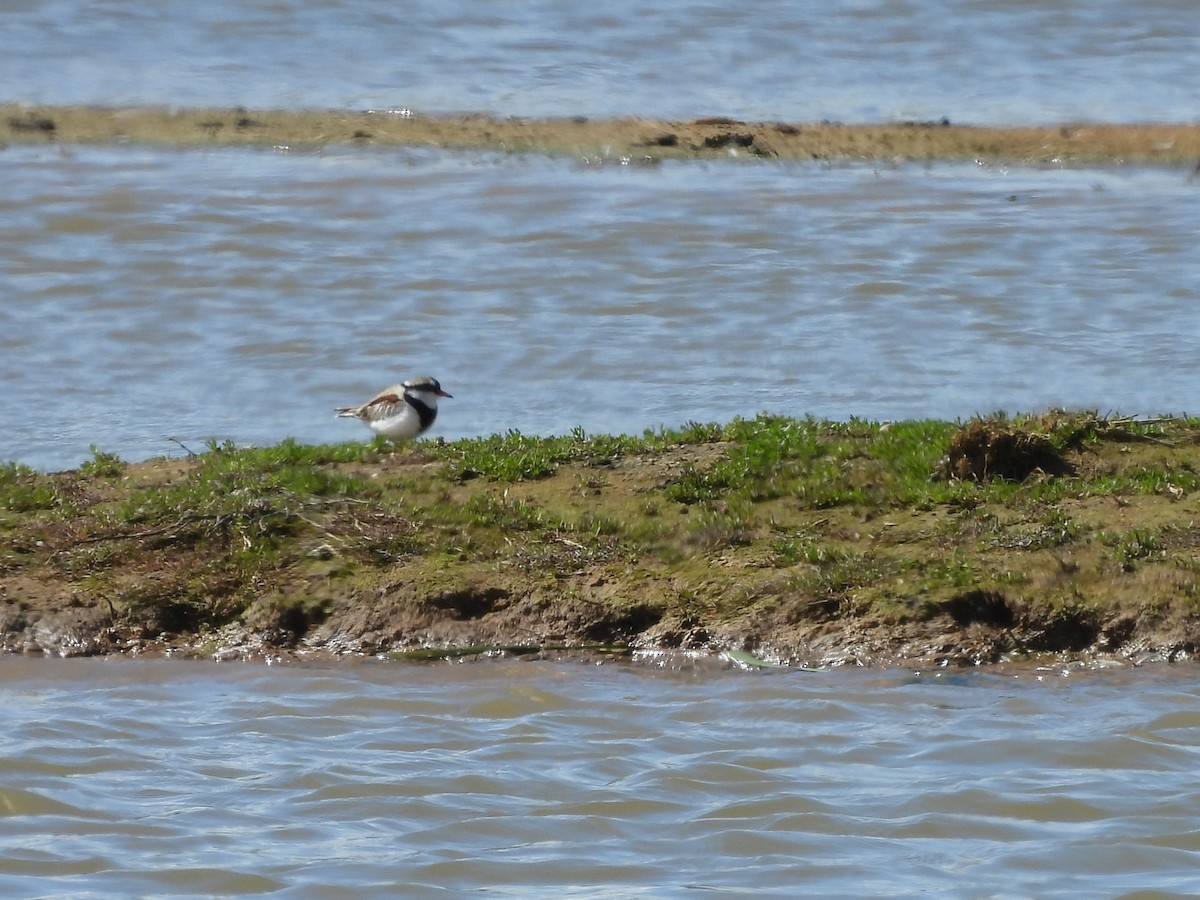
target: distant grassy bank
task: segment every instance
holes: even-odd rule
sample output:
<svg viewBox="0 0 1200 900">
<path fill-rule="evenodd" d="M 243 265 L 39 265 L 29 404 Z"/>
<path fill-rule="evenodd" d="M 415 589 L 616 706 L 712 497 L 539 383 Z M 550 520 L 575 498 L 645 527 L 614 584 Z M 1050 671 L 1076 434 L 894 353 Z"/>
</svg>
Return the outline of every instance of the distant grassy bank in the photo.
<svg viewBox="0 0 1200 900">
<path fill-rule="evenodd" d="M 448 443 L 426 442 L 394 453 L 378 445 L 212 447 L 196 456 L 128 464 L 99 449 L 75 471 L 44 475 L 14 464 L 0 465 L 0 640 L 7 651 L 67 654 L 178 652 L 222 656 L 323 652 L 459 654 L 497 648 L 581 648 L 608 653 L 640 648 L 727 650 L 782 664 L 977 664 L 1049 654 L 1134 660 L 1190 657 L 1200 639 L 1200 533 L 1195 526 L 1200 478 L 1200 420 L 1113 421 L 1086 414 L 1053 413 L 972 422 L 908 421 L 888 425 L 762 417 L 632 438 L 582 434 L 540 439 L 514 434 Z"/>
<path fill-rule="evenodd" d="M 354 111 L 322 110 L 172 109 L 156 107 L 112 108 L 69 106 L 22 106 L 0 105 L 0 140 L 12 142 L 163 144 L 182 147 L 247 145 L 305 150 L 334 145 L 406 145 L 537 153 L 638 162 L 673 158 L 737 156 L 808 160 L 978 160 L 1057 164 L 1146 163 L 1195 166 L 1200 159 L 1200 125 L 1194 123 L 1113 125 L 1069 123 L 1058 126 L 1001 128 L 960 125 L 943 121 L 881 124 L 745 122 L 719 117 L 674 122 L 641 118 L 594 119 L 583 116 L 558 119 L 529 119 L 478 114 L 426 115 L 403 109 Z"/>
</svg>

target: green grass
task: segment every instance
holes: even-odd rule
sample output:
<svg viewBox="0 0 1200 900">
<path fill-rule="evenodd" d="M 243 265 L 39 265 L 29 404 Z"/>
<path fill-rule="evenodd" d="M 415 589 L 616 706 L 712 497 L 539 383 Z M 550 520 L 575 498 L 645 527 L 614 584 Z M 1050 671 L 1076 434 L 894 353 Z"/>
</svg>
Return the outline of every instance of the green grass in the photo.
<svg viewBox="0 0 1200 900">
<path fill-rule="evenodd" d="M 560 530 L 563 526 L 562 522 L 529 502 L 490 494 L 472 496 L 464 507 L 471 525 L 487 529 L 496 529 L 504 533 L 521 532 L 542 532 L 548 530 Z"/>
<path fill-rule="evenodd" d="M 977 487 L 933 480 L 932 476 L 956 425 L 933 421 L 906 422 L 884 425 L 858 420 L 835 423 L 763 415 L 751 420 L 736 420 L 721 430 L 720 437 L 730 445 L 722 457 L 707 467 L 688 466 L 667 485 L 666 496 L 685 505 L 737 497 L 756 503 L 783 497 L 795 499 L 802 508 L 818 510 L 848 505 L 867 508 L 885 508 L 900 505 L 927 507 L 977 492 Z M 1004 491 L 998 485 L 987 490 Z"/>
<path fill-rule="evenodd" d="M 59 495 L 52 482 L 28 467 L 15 463 L 6 463 L 0 466 L 0 508 L 18 513 L 23 513 L 35 510 L 50 509 L 59 503 Z"/>
<path fill-rule="evenodd" d="M 1159 533 L 1152 529 L 1144 527 L 1136 527 L 1119 532 L 1103 531 L 1098 536 L 1099 541 L 1112 549 L 1114 557 L 1123 570 L 1132 570 L 1137 562 L 1158 555 L 1162 555 L 1163 542 Z"/>
<path fill-rule="evenodd" d="M 397 449 L 380 442 L 309 446 L 290 440 L 260 448 L 213 443 L 192 458 L 138 467 L 96 447 L 76 472 L 43 474 L 13 463 L 0 465 L 0 576 L 16 573 L 22 585 L 57 579 L 65 595 L 105 599 L 134 619 L 168 631 L 223 622 L 258 608 L 266 619 L 301 602 L 297 628 L 346 599 L 384 596 L 401 584 L 418 596 L 498 584 L 518 598 L 534 584 L 542 603 L 614 604 L 646 602 L 682 621 L 757 615 L 765 625 L 857 618 L 864 621 L 926 621 L 943 615 L 943 604 L 971 591 L 1013 592 L 1024 605 L 1087 596 L 1124 577 L 1128 597 L 1147 587 L 1192 602 L 1197 539 L 1190 516 L 1200 484 L 1196 420 L 1146 423 L 1057 414 L 1003 419 L 1005 427 L 1036 432 L 1067 452 L 1081 473 L 1013 480 L 955 481 L 938 474 L 961 424 L 933 421 L 833 422 L 768 415 L 631 436 L 506 434 L 446 443 L 431 441 Z"/>
<path fill-rule="evenodd" d="M 96 478 L 117 478 L 123 473 L 124 465 L 117 455 L 102 451 L 94 443 L 90 448 L 93 457 L 80 465 L 79 472 L 84 476 Z"/>
<path fill-rule="evenodd" d="M 1073 544 L 1078 538 L 1082 530 L 1066 513 L 1057 509 L 1051 508 L 1044 511 L 1036 522 L 1015 528 L 1003 529 L 998 528 L 984 540 L 986 546 L 995 548 L 1034 551 L 1055 549 Z"/>
<path fill-rule="evenodd" d="M 323 464 L 357 456 L 357 451 L 334 447 L 305 447 L 289 439 L 274 447 L 238 449 L 228 446 L 215 447 L 199 457 L 200 465 L 180 483 L 139 489 L 120 505 L 116 514 L 120 521 L 141 526 L 144 532 L 159 526 L 174 540 L 220 540 L 237 546 L 245 553 L 265 552 L 283 538 L 297 532 L 303 525 L 305 513 L 331 498 L 372 496 L 377 491 L 361 477 L 339 474 Z"/>
<path fill-rule="evenodd" d="M 565 436 L 533 437 L 515 431 L 440 445 L 428 445 L 429 452 L 448 462 L 446 473 L 451 479 L 462 482 L 477 478 L 510 483 L 542 479 L 551 476 L 565 463 L 585 463 L 598 466 L 610 465 L 627 454 L 649 452 L 676 443 L 696 442 L 704 438 L 693 426 L 684 432 L 647 433 L 641 438 L 623 436 L 589 435 L 579 428 Z"/>
</svg>

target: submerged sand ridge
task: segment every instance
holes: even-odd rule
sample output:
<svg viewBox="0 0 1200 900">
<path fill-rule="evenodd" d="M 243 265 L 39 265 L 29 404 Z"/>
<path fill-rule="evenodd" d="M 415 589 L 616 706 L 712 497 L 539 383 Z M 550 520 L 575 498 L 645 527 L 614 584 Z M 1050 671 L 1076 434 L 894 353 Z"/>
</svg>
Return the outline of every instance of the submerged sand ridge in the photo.
<svg viewBox="0 0 1200 900">
<path fill-rule="evenodd" d="M 718 116 L 676 122 L 641 118 L 594 119 L 584 116 L 556 119 L 530 119 L 475 113 L 430 115 L 402 108 L 349 111 L 321 110 L 174 109 L 162 107 L 10 106 L 0 106 L 0 140 L 14 142 L 163 144 L 184 147 L 211 146 L 258 146 L 301 150 L 336 145 L 420 146 L 536 153 L 637 162 L 676 158 L 753 157 L 801 160 L 979 160 L 1061 164 L 1133 163 L 1195 165 L 1200 159 L 1200 124 L 1068 124 L 1038 127 L 985 127 L 939 121 L 878 124 L 744 122 Z"/>
</svg>

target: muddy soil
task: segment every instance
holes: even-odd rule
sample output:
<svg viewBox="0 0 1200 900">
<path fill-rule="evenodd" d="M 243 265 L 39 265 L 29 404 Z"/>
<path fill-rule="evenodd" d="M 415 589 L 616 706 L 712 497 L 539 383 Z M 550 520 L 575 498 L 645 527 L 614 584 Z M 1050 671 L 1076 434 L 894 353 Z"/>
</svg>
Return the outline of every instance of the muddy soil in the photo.
<svg viewBox="0 0 1200 900">
<path fill-rule="evenodd" d="M 348 461 L 337 447 L 291 468 L 302 477 L 362 486 L 313 496 L 285 493 L 235 455 L 216 476 L 210 455 L 127 464 L 102 460 L 76 471 L 45 475 L 10 469 L 7 508 L 0 511 L 0 651 L 62 656 L 111 654 L 284 659 L 336 655 L 460 658 L 509 653 L 565 653 L 623 657 L 636 653 L 737 654 L 743 663 L 803 666 L 971 666 L 1022 661 L 1103 665 L 1191 659 L 1200 643 L 1200 532 L 1196 526 L 1200 463 L 1200 423 L 1189 422 L 1157 437 L 1116 429 L 1058 452 L 1030 436 L 975 422 L 959 431 L 930 479 L 948 479 L 954 490 L 941 501 L 804 504 L 791 489 L 735 510 L 735 501 L 675 501 L 681 479 L 712 471 L 732 450 L 719 439 L 561 464 L 548 476 L 505 484 L 454 466 L 455 444 L 394 454 L 382 449 Z M 874 477 L 876 463 L 856 449 L 837 465 Z M 198 501 L 208 486 L 233 494 Z"/>
<path fill-rule="evenodd" d="M 0 105 L 0 140 L 13 142 L 168 144 L 178 146 L 248 145 L 300 151 L 332 146 L 402 145 L 564 155 L 591 161 L 648 164 L 668 158 L 771 158 L 801 160 L 978 160 L 1053 164 L 1150 163 L 1195 167 L 1200 158 L 1200 124 L 1144 124 L 1116 125 L 1069 123 L 1058 126 L 1001 128 L 955 124 L 946 120 L 879 124 L 744 122 L 722 117 L 669 121 L 640 118 L 594 119 L 583 116 L 559 119 L 504 118 L 485 114 L 430 115 L 406 109 L 358 110 L 285 110 L 56 107 Z"/>
</svg>

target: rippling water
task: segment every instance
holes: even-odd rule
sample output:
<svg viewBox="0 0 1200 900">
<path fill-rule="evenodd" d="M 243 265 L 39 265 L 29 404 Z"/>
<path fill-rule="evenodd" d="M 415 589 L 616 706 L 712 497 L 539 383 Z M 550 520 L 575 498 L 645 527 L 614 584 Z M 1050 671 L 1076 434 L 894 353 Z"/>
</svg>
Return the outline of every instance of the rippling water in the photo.
<svg viewBox="0 0 1200 900">
<path fill-rule="evenodd" d="M 1186 411 L 1196 390 L 1198 188 L 1182 171 L 695 162 L 628 167 L 483 154 L 377 151 L 275 154 L 45 146 L 0 151 L 0 456 L 51 469 L 78 464 L 93 444 L 129 459 L 179 451 L 167 440 L 332 441 L 357 436 L 329 412 L 407 374 L 431 371 L 452 391 L 437 433 L 631 431 L 759 412 L 891 418 L 1074 406 L 1131 412 Z M 538 662 L 423 667 L 379 664 L 298 667 L 0 658 L 0 889 L 6 896 L 356 895 L 665 896 L 717 893 L 971 897 L 1184 896 L 1196 890 L 1198 685 L 1191 667 L 1132 672 L 978 674 L 689 672 Z M 1194 53 L 1200 21 L 1186 0 L 1039 3 L 920 0 L 863 4 L 221 2 L 93 3 L 35 0 L 6 8 L 0 36 L 0 102 L 375 107 L 529 115 L 621 115 L 1022 123 L 1194 119 L 1200 79 Z"/>
<path fill-rule="evenodd" d="M 157 103 L 187 105 L 352 108 L 406 106 L 426 111 L 481 109 L 500 114 L 693 116 L 721 114 L 755 119 L 820 120 L 950 119 L 980 123 L 1190 120 L 1196 115 L 1200 73 L 1194 61 L 1200 23 L 1191 0 L 1068 0 L 1040 3 L 1023 0 L 882 0 L 830 3 L 612 2 L 588 5 L 567 0 L 503 3 L 360 0 L 226 0 L 93 3 L 82 0 L 28 0 L 5 10 L 0 37 L 0 93 L 8 101 L 101 104 Z"/>
<path fill-rule="evenodd" d="M 256 894 L 290 897 L 457 894 L 480 890 L 503 896 L 676 896 L 700 892 L 819 896 L 1070 897 L 1194 891 L 1200 830 L 1195 773 L 1200 760 L 1200 683 L 1191 667 L 1132 672 L 915 675 L 902 672 L 771 673 L 683 672 L 540 661 L 430 666 L 367 664 L 297 668 L 148 661 L 52 661 L 0 658 L 0 848 L 0 888 L 9 896 L 101 897 Z"/>
<path fill-rule="evenodd" d="M 1 457 L 49 469 L 77 465 L 93 444 L 129 459 L 180 452 L 168 437 L 200 450 L 207 439 L 270 444 L 290 435 L 311 443 L 366 438 L 366 430 L 331 413 L 409 374 L 434 373 L 451 393 L 435 432 L 451 438 L 507 431 L 632 433 L 761 412 L 840 418 L 962 417 L 999 410 L 1032 411 L 1055 405 L 1131 414 L 1194 411 L 1200 319 L 1197 187 L 1176 169 L 1009 169 L 971 165 L 899 166 L 684 162 L 645 167 L 432 151 L 366 151 L 284 155 L 261 151 L 166 152 L 129 148 L 19 148 L 0 152 L 0 296 Z"/>
<path fill-rule="evenodd" d="M 52 469 L 78 465 L 92 444 L 130 460 L 180 451 L 174 443 L 333 441 L 357 436 L 354 423 L 331 421 L 331 407 L 360 401 L 405 375 L 434 373 L 454 395 L 436 429 L 449 438 L 519 429 L 528 433 L 624 432 L 770 412 L 838 418 L 957 417 L 1059 405 L 1133 414 L 1188 411 L 1195 393 L 1200 271 L 1190 237 L 1198 232 L 1197 185 L 1184 171 L 684 162 L 645 167 L 498 155 L 379 150 L 276 154 L 45 146 L 0 151 L 0 458 Z M 972 0 L 821 4 L 519 4 L 335 2 L 154 3 L 31 0 L 6 11 L 0 35 L 0 101 L 482 109 L 501 115 L 730 115 L 791 120 L 933 118 L 993 122 L 1190 120 L 1200 88 L 1193 52 L 1200 23 L 1185 0 L 981 4 Z"/>
</svg>

